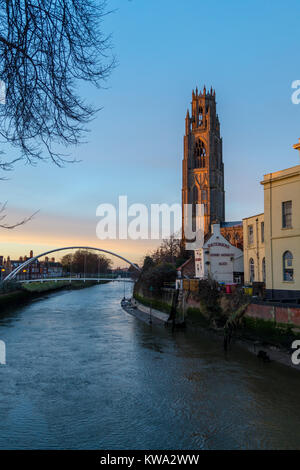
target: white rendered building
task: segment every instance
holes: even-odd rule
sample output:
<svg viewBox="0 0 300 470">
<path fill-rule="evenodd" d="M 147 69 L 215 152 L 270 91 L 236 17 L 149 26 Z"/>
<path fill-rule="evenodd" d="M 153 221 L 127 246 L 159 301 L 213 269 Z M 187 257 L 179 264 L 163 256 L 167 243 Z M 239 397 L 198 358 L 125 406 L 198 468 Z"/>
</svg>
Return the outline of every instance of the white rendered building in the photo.
<svg viewBox="0 0 300 470">
<path fill-rule="evenodd" d="M 195 277 L 197 278 L 204 279 L 211 278 L 218 282 L 233 283 L 235 279 L 243 274 L 244 270 L 243 251 L 229 243 L 220 233 L 220 224 L 212 224 L 212 233 L 205 241 L 202 248 L 195 250 Z"/>
</svg>

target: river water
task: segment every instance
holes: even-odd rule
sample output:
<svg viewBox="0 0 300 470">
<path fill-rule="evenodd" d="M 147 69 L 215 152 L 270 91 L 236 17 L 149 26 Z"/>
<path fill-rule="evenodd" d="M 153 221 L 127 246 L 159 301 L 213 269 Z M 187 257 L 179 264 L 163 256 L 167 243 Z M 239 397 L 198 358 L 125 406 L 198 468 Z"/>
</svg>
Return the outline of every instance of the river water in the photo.
<svg viewBox="0 0 300 470">
<path fill-rule="evenodd" d="M 226 355 L 222 349 L 222 343 L 206 334 L 194 334 L 182 331 L 175 332 L 142 322 L 123 311 L 119 305 L 124 290 L 122 283 L 111 283 L 75 291 L 61 291 L 0 316 L 0 339 L 5 341 L 7 350 L 7 364 L 0 366 L 0 449 L 9 449 L 263 449 L 300 449 L 300 372 L 273 363 L 263 364 L 256 357 L 236 346 Z"/>
</svg>

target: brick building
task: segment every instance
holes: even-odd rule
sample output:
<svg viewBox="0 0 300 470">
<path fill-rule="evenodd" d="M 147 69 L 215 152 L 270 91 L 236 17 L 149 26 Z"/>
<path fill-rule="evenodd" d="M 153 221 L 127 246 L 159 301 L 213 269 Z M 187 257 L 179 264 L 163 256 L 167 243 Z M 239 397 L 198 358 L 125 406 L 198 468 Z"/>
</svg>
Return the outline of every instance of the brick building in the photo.
<svg viewBox="0 0 300 470">
<path fill-rule="evenodd" d="M 61 277 L 63 273 L 63 269 L 61 263 L 55 261 L 55 257 L 50 259 L 47 256 L 44 261 L 35 260 L 27 266 L 20 272 L 16 275 L 16 280 L 34 279 L 45 278 L 50 278 Z M 4 256 L 0 256 L 1 279 L 5 278 L 6 276 L 16 268 L 29 259 L 34 257 L 32 249 L 29 256 L 20 257 L 16 260 L 12 260 L 9 255 L 5 260 Z"/>
</svg>

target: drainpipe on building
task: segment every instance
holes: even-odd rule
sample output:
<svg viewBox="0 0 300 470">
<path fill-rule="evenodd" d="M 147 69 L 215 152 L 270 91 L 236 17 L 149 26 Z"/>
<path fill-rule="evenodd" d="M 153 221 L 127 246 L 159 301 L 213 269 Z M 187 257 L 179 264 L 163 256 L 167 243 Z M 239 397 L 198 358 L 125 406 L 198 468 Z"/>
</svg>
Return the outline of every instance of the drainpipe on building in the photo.
<svg viewBox="0 0 300 470">
<path fill-rule="evenodd" d="M 270 243 L 271 271 L 271 299 L 273 299 L 273 290 L 274 286 L 273 281 L 273 250 L 272 241 L 273 243 L 272 236 L 272 174 L 271 172 L 270 189 Z"/>
</svg>

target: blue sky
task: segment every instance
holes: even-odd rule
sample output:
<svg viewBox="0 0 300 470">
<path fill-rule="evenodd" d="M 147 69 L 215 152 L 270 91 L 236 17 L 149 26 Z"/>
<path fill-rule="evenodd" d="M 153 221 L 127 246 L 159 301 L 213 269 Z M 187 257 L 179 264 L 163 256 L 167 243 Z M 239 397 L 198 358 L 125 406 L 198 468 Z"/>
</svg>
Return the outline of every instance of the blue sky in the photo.
<svg viewBox="0 0 300 470">
<path fill-rule="evenodd" d="M 104 29 L 113 35 L 112 41 L 118 65 L 102 91 L 83 87 L 81 93 L 102 109 L 90 127 L 87 144 L 68 151 L 82 162 L 61 169 L 49 164 L 41 163 L 35 167 L 18 164 L 9 181 L 0 184 L 0 201 L 9 200 L 9 220 L 40 209 L 39 215 L 30 223 L 11 232 L 0 231 L 0 253 L 22 254 L 32 246 L 36 251 L 71 241 L 87 242 L 95 246 L 116 247 L 120 253 L 138 262 L 145 251 L 154 247 L 153 243 L 135 242 L 101 243 L 96 237 L 96 207 L 103 202 L 116 203 L 118 195 L 127 194 L 130 203 L 168 203 L 181 202 L 181 167 L 185 114 L 191 100 L 192 88 L 212 85 L 216 92 L 218 113 L 220 118 L 225 170 L 226 202 L 226 220 L 237 220 L 263 211 L 263 192 L 259 182 L 266 173 L 299 164 L 299 158 L 292 146 L 300 136 L 300 106 L 291 103 L 291 82 L 300 78 L 299 55 L 300 34 L 299 23 L 300 1 L 247 1 L 219 0 L 212 2 L 197 0 L 111 0 L 108 7 L 115 12 L 105 18 Z"/>
</svg>

